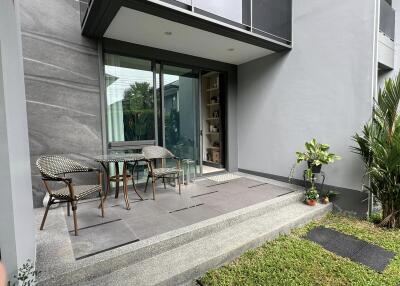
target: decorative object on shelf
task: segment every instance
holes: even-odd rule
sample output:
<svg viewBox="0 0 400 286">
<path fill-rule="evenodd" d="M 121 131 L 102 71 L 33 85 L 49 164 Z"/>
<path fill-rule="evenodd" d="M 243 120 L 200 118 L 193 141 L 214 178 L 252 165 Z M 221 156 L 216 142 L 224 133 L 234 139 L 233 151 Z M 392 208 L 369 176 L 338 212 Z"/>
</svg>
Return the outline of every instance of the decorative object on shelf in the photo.
<svg viewBox="0 0 400 286">
<path fill-rule="evenodd" d="M 213 162 L 220 163 L 220 151 L 215 149 L 212 149 L 211 151 L 212 157 L 211 159 Z"/>
<path fill-rule="evenodd" d="M 211 104 L 214 104 L 219 103 L 219 96 L 212 96 L 210 100 Z"/>
</svg>

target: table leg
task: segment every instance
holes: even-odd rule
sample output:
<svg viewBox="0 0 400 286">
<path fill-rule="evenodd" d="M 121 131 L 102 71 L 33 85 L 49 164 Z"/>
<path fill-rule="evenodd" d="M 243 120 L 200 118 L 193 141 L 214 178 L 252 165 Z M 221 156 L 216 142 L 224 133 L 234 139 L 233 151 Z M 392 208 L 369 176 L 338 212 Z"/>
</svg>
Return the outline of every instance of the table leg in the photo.
<svg viewBox="0 0 400 286">
<path fill-rule="evenodd" d="M 115 189 L 115 198 L 118 198 L 119 194 L 119 163 L 117 162 L 115 162 L 115 174 L 116 172 L 115 177 L 116 178 L 115 181 L 116 186 Z"/>
<path fill-rule="evenodd" d="M 105 191 L 104 198 L 102 198 L 103 202 L 103 207 L 104 205 L 104 204 L 110 191 L 110 180 L 109 167 L 109 163 L 101 162 L 101 164 L 106 174 Z M 102 205 L 99 205 L 99 209 L 100 207 Z"/>
<path fill-rule="evenodd" d="M 124 197 L 126 205 L 127 210 L 130 210 L 130 206 L 128 194 L 127 181 L 127 164 L 125 161 L 123 164 L 123 185 Z"/>
<path fill-rule="evenodd" d="M 134 177 L 135 167 L 137 166 L 137 162 L 135 162 L 133 166 L 132 173 L 132 180 L 133 188 L 134 190 L 141 200 L 143 200 L 143 199 L 139 193 L 138 192 L 134 181 Z"/>
</svg>

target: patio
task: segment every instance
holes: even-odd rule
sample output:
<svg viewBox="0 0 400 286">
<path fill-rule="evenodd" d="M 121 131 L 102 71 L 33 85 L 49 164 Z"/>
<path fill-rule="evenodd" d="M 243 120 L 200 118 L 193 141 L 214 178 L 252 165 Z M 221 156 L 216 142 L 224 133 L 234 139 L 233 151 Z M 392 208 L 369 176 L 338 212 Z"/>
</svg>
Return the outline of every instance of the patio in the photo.
<svg viewBox="0 0 400 286">
<path fill-rule="evenodd" d="M 67 217 L 66 204 L 50 210 L 44 230 L 39 232 L 39 227 L 43 212 L 43 208 L 36 211 L 37 235 L 37 267 L 42 272 L 39 278 L 42 282 L 78 269 L 84 273 L 84 269 L 100 261 L 106 262 L 108 258 L 126 254 L 132 250 L 138 250 L 145 246 L 155 248 L 150 251 L 162 251 L 163 246 L 154 246 L 163 238 L 184 238 L 180 230 L 191 228 L 193 224 L 204 223 L 213 219 L 220 218 L 242 209 L 297 192 L 299 188 L 275 181 L 248 175 L 226 173 L 223 174 L 200 178 L 194 183 L 182 186 L 182 194 L 178 195 L 178 189 L 168 183 L 165 190 L 162 183 L 158 184 L 156 201 L 152 200 L 151 191 L 144 192 L 144 185 L 138 185 L 138 190 L 144 199 L 140 201 L 130 185 L 129 194 L 131 209 L 127 211 L 122 195 L 117 200 L 112 196 L 108 197 L 105 206 L 105 218 L 101 217 L 98 207 L 100 199 L 93 199 L 82 201 L 78 204 L 78 216 L 79 236 L 74 235 L 72 217 Z M 102 265 L 107 273 L 118 265 L 106 263 Z M 119 258 L 119 263 L 127 263 Z M 79 276 L 75 273 L 75 278 Z M 143 255 L 139 252 L 138 256 Z"/>
</svg>

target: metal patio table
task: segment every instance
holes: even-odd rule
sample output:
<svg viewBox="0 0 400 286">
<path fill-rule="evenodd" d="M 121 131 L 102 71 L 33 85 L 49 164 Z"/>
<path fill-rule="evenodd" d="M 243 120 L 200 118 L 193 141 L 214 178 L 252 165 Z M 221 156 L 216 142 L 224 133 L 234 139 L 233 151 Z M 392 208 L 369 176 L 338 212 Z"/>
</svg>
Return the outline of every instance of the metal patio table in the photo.
<svg viewBox="0 0 400 286">
<path fill-rule="evenodd" d="M 128 194 L 127 179 L 128 179 L 127 168 L 128 163 L 132 163 L 137 164 L 137 162 L 145 160 L 144 154 L 130 153 L 119 153 L 115 154 L 107 154 L 95 156 L 94 160 L 102 165 L 105 171 L 106 175 L 106 187 L 105 200 L 110 190 L 110 180 L 113 179 L 116 183 L 116 190 L 115 197 L 118 198 L 119 190 L 119 183 L 121 179 L 123 182 L 123 186 L 124 198 L 127 210 L 129 210 L 130 206 Z M 115 163 L 115 176 L 110 176 L 110 164 Z M 134 190 L 141 200 L 143 199 L 138 192 L 135 185 L 134 180 L 132 175 L 132 181 Z M 119 163 L 123 163 L 123 168 L 122 175 L 119 174 Z"/>
</svg>

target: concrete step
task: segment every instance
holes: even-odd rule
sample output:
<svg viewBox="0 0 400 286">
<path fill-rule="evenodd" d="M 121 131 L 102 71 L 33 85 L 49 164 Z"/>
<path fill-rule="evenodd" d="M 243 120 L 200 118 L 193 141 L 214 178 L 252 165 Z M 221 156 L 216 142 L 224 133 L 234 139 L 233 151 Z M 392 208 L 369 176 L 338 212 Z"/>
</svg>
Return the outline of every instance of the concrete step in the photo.
<svg viewBox="0 0 400 286">
<path fill-rule="evenodd" d="M 211 232 L 207 235 L 174 248 L 124 268 L 88 281 L 82 282 L 78 285 L 191 285 L 192 281 L 199 277 L 208 270 L 219 266 L 239 256 L 249 249 L 259 246 L 268 240 L 276 238 L 279 234 L 288 233 L 291 229 L 305 224 L 324 215 L 332 209 L 332 205 L 318 205 L 314 207 L 310 207 L 297 200 L 278 208 L 274 208 L 261 215 L 253 217 L 220 230 Z"/>
<path fill-rule="evenodd" d="M 39 281 L 39 285 L 75 285 L 80 282 L 89 280 L 93 278 L 108 274 L 133 265 L 139 265 L 144 261 L 163 254 L 200 239 L 245 222 L 251 219 L 266 215 L 275 212 L 279 213 L 282 209 L 289 205 L 295 204 L 300 202 L 305 195 L 299 191 L 295 191 L 289 194 L 266 201 L 232 212 L 207 220 L 141 241 L 93 256 L 79 261 L 79 263 L 71 264 L 60 272 L 45 277 Z"/>
</svg>

